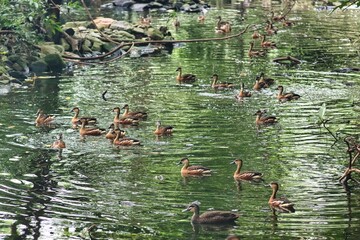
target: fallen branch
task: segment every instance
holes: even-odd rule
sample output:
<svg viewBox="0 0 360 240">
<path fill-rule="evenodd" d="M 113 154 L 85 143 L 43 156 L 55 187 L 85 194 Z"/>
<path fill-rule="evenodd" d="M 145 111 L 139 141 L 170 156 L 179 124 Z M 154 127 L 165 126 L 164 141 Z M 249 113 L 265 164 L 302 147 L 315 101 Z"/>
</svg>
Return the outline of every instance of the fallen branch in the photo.
<svg viewBox="0 0 360 240">
<path fill-rule="evenodd" d="M 352 167 L 360 155 L 358 144 L 355 143 L 351 140 L 354 140 L 350 137 L 348 136 L 344 138 L 344 142 L 347 144 L 348 148 L 347 152 L 349 153 L 349 160 L 347 169 L 345 170 L 343 174 L 339 179 L 339 181 L 343 183 L 347 183 L 347 181 L 351 179 L 357 182 L 356 180 L 351 177 L 351 173 L 355 171 L 360 173 L 357 168 L 352 168 Z M 356 154 L 353 158 L 352 156 L 352 152 L 356 151 L 355 150 L 358 152 Z"/>
<path fill-rule="evenodd" d="M 280 57 L 273 59 L 273 62 L 282 63 L 282 64 L 288 61 L 289 61 L 294 64 L 300 64 L 301 62 L 300 60 L 294 57 L 290 56 L 285 56 L 287 57 Z"/>
<path fill-rule="evenodd" d="M 122 47 L 131 45 L 150 44 L 155 44 L 180 43 L 201 42 L 216 41 L 227 40 L 229 39 L 238 37 L 245 33 L 251 25 L 250 24 L 245 27 L 245 29 L 237 34 L 227 36 L 223 37 L 213 38 L 195 39 L 175 40 L 158 40 L 138 41 L 134 41 L 126 43 L 123 43 L 119 45 L 109 52 L 103 55 L 98 56 L 94 57 L 79 57 L 69 56 L 63 55 L 62 57 L 66 59 L 81 60 L 81 61 L 92 60 L 101 59 L 106 57 L 112 54 L 117 51 Z"/>
</svg>

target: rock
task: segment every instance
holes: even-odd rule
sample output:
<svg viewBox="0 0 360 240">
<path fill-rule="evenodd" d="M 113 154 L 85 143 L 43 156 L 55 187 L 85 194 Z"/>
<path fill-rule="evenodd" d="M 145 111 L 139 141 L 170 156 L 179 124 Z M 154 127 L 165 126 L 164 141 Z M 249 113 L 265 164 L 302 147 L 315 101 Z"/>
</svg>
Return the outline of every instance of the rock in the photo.
<svg viewBox="0 0 360 240">
<path fill-rule="evenodd" d="M 137 12 L 141 12 L 145 10 L 147 8 L 148 4 L 142 4 L 144 3 L 139 4 L 141 3 L 137 3 L 132 6 L 132 10 Z"/>
<path fill-rule="evenodd" d="M 60 43 L 62 47 L 63 47 L 65 51 L 70 51 L 71 47 L 69 43 L 63 38 L 61 38 Z"/>
<path fill-rule="evenodd" d="M 37 74 L 45 72 L 49 71 L 48 70 L 48 64 L 43 60 L 37 60 L 39 61 L 32 62 L 30 65 L 30 70 L 35 73 Z"/>
<path fill-rule="evenodd" d="M 111 18 L 97 17 L 99 18 L 94 19 L 94 22 L 98 29 L 109 28 L 110 26 L 115 20 Z"/>
<path fill-rule="evenodd" d="M 165 37 L 164 36 L 160 30 L 152 28 L 150 28 L 147 33 L 149 34 L 147 35 L 151 38 L 149 39 L 156 40 L 161 40 Z"/>
<path fill-rule="evenodd" d="M 78 21 L 76 22 L 66 22 L 63 26 L 62 24 L 62 29 L 67 29 L 71 28 L 75 29 L 81 26 L 87 27 L 91 25 L 93 23 L 86 21 Z"/>
<path fill-rule="evenodd" d="M 126 30 L 124 31 L 131 29 L 132 27 L 130 23 L 123 21 L 115 21 L 111 24 L 110 29 L 117 30 Z"/>
<path fill-rule="evenodd" d="M 135 36 L 125 31 L 116 31 L 110 36 L 118 39 L 134 40 L 135 38 Z"/>
<path fill-rule="evenodd" d="M 24 73 L 12 70 L 11 69 L 8 73 L 11 77 L 21 80 L 25 80 L 27 77 Z"/>
<path fill-rule="evenodd" d="M 61 59 L 61 55 L 57 53 L 52 53 L 54 54 L 49 54 L 44 57 L 44 61 L 46 62 L 48 66 L 50 71 L 58 73 L 63 71 L 61 70 L 66 66 L 62 58 Z"/>
<path fill-rule="evenodd" d="M 164 5 L 158 2 L 151 2 L 148 4 L 148 8 L 152 9 L 156 9 L 164 7 L 162 6 Z"/>
<path fill-rule="evenodd" d="M 102 48 L 103 43 L 98 41 L 94 41 L 92 46 L 91 49 L 92 51 L 96 51 L 99 52 L 103 49 Z"/>
<path fill-rule="evenodd" d="M 37 46 L 41 49 L 41 53 L 44 57 L 45 56 L 49 54 L 57 54 L 62 55 L 64 52 L 64 48 L 60 45 L 55 45 L 55 44 L 51 42 L 49 43 L 43 43 L 40 45 Z"/>
<path fill-rule="evenodd" d="M 105 52 L 110 52 L 112 49 L 113 51 L 113 49 L 116 45 L 112 43 L 104 43 L 102 46 L 102 50 Z"/>
<path fill-rule="evenodd" d="M 126 8 L 128 9 L 132 7 L 130 6 L 133 6 L 135 2 L 131 0 L 114 0 L 113 3 L 114 6 L 119 7 Z"/>
</svg>

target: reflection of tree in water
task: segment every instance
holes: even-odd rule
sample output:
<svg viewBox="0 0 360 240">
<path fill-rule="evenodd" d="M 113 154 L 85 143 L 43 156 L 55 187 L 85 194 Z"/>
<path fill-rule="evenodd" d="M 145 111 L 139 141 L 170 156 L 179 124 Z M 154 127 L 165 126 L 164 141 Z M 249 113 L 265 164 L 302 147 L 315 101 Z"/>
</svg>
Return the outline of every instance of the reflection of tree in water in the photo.
<svg viewBox="0 0 360 240">
<path fill-rule="evenodd" d="M 25 209 L 26 215 L 22 214 L 15 217 L 16 220 L 12 226 L 12 232 L 11 236 L 18 238 L 24 239 L 30 236 L 37 240 L 40 237 L 41 219 L 44 215 L 45 211 L 47 207 L 46 205 L 57 193 L 52 189 L 57 186 L 57 182 L 52 179 L 52 175 L 50 172 L 51 162 L 49 161 L 50 155 L 46 152 L 41 152 L 36 158 L 30 160 L 33 166 L 33 169 L 37 169 L 34 174 L 38 177 L 33 180 L 33 188 L 27 191 L 30 197 L 24 207 Z M 18 231 L 19 228 L 22 231 Z"/>
</svg>

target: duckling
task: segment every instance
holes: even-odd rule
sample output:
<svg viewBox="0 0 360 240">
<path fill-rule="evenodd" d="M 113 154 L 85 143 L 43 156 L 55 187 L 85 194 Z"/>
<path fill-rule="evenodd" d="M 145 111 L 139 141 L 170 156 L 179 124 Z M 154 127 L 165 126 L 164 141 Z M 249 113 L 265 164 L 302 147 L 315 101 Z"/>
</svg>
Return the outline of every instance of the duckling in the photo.
<svg viewBox="0 0 360 240">
<path fill-rule="evenodd" d="M 119 130 L 120 130 L 120 136 L 120 137 L 124 137 L 125 135 L 125 131 L 121 130 L 118 127 L 117 125 L 115 129 L 115 123 L 114 125 L 114 123 L 111 123 L 111 124 L 108 129 L 109 129 L 106 135 L 105 136 L 106 139 L 110 139 L 111 140 L 115 139 L 116 135 L 116 134 L 115 130 L 119 129 Z"/>
<path fill-rule="evenodd" d="M 90 135 L 93 136 L 98 136 L 102 135 L 105 131 L 103 129 L 95 128 L 88 128 L 84 127 L 89 124 L 88 123 L 86 119 L 82 119 L 80 118 L 76 124 L 81 125 L 81 126 L 79 130 L 80 136 Z"/>
<path fill-rule="evenodd" d="M 270 185 L 272 189 L 272 194 L 270 197 L 268 202 L 271 208 L 273 208 L 282 212 L 293 213 L 295 212 L 294 206 L 295 204 L 290 202 L 287 198 L 283 197 L 279 198 L 276 198 L 277 190 L 278 192 L 279 187 L 278 183 L 274 182 L 273 181 Z"/>
<path fill-rule="evenodd" d="M 275 116 L 261 116 L 266 112 L 259 110 L 253 115 L 256 115 L 257 116 L 255 121 L 257 125 L 264 124 L 272 124 L 277 123 L 277 120 Z"/>
<path fill-rule="evenodd" d="M 261 35 L 261 47 L 266 48 L 274 48 L 278 47 L 276 45 L 276 43 L 269 41 L 264 41 L 266 40 L 266 36 L 265 35 Z"/>
<path fill-rule="evenodd" d="M 259 77 L 259 83 L 263 83 L 266 88 L 273 84 L 275 81 L 275 80 L 271 78 L 265 77 L 265 74 L 262 72 Z"/>
<path fill-rule="evenodd" d="M 237 166 L 237 167 L 236 171 L 235 171 L 233 176 L 235 180 L 261 180 L 262 176 L 263 176 L 262 173 L 258 172 L 250 171 L 245 172 L 241 172 L 240 173 L 243 162 L 241 159 L 237 159 L 233 161 L 229 164 L 236 164 Z"/>
<path fill-rule="evenodd" d="M 254 46 L 254 42 L 250 42 L 250 47 L 248 51 L 248 55 L 250 58 L 254 57 L 258 57 L 265 56 L 266 52 L 264 51 L 257 51 L 253 50 Z"/>
<path fill-rule="evenodd" d="M 116 114 L 113 121 L 116 126 L 116 124 L 131 125 L 138 125 L 139 121 L 139 119 L 134 117 L 121 117 L 120 119 L 120 109 L 119 107 L 115 107 L 112 111 L 116 113 Z"/>
<path fill-rule="evenodd" d="M 127 104 L 125 104 L 122 109 L 125 109 L 124 114 L 123 112 L 122 118 L 128 118 L 126 117 L 141 119 L 146 119 L 147 117 L 147 113 L 145 112 L 138 111 L 134 112 L 130 112 L 129 109 L 129 105 Z"/>
<path fill-rule="evenodd" d="M 231 27 L 230 23 L 226 21 L 222 21 L 222 20 L 221 16 L 218 16 L 218 20 L 216 29 L 214 30 L 218 33 L 227 33 L 231 32 Z"/>
<path fill-rule="evenodd" d="M 173 131 L 173 126 L 161 126 L 161 122 L 159 121 L 157 121 L 156 124 L 156 131 L 155 129 L 154 134 L 159 135 L 171 135 Z"/>
<path fill-rule="evenodd" d="M 194 213 L 191 219 L 192 224 L 193 223 L 205 224 L 226 223 L 231 223 L 235 221 L 240 215 L 236 213 L 229 211 L 209 211 L 205 212 L 200 215 L 200 208 L 198 204 L 194 203 L 192 203 L 182 212 L 190 211 Z"/>
<path fill-rule="evenodd" d="M 113 139 L 113 144 L 119 146 L 127 146 L 140 145 L 140 141 L 136 139 L 130 138 L 120 138 L 120 137 L 122 134 L 122 130 L 118 129 L 115 129 L 116 136 L 114 140 Z"/>
<path fill-rule="evenodd" d="M 254 90 L 258 91 L 262 89 L 267 87 L 265 83 L 264 82 L 260 82 L 260 77 L 258 76 L 257 75 L 254 86 L 253 87 Z"/>
<path fill-rule="evenodd" d="M 180 83 L 194 83 L 196 80 L 196 76 L 192 74 L 186 74 L 182 75 L 182 69 L 183 68 L 179 67 L 175 70 L 179 72 L 176 78 L 176 80 Z"/>
<path fill-rule="evenodd" d="M 189 159 L 187 158 L 182 158 L 178 164 L 179 165 L 183 164 L 183 166 L 181 170 L 181 174 L 184 175 L 196 175 L 211 174 L 211 170 L 209 168 L 202 166 L 198 165 L 194 165 L 190 166 L 189 163 Z"/>
<path fill-rule="evenodd" d="M 234 84 L 229 82 L 226 82 L 218 83 L 218 76 L 217 74 L 213 74 L 212 78 L 213 80 L 211 86 L 212 88 L 216 89 L 220 89 L 233 88 L 234 86 Z"/>
<path fill-rule="evenodd" d="M 71 111 L 71 112 L 75 112 L 75 114 L 72 119 L 71 121 L 73 125 L 76 125 L 78 123 L 80 110 L 78 107 L 74 107 Z M 90 125 L 95 124 L 97 123 L 97 119 L 93 117 L 81 117 L 81 118 L 86 120 Z"/>
<path fill-rule="evenodd" d="M 35 121 L 36 125 L 43 125 L 50 124 L 55 118 L 54 116 L 50 115 L 44 114 L 42 109 L 38 109 L 37 114 L 36 112 L 37 117 Z"/>
<path fill-rule="evenodd" d="M 64 141 L 63 140 L 63 135 L 61 132 L 58 136 L 58 139 L 52 143 L 51 148 L 58 149 L 62 149 L 66 148 L 66 145 Z"/>
<path fill-rule="evenodd" d="M 261 36 L 258 31 L 254 31 L 254 33 L 252 35 L 252 39 L 255 39 L 253 40 L 258 39 L 261 37 Z"/>
<path fill-rule="evenodd" d="M 242 99 L 245 97 L 251 97 L 251 92 L 244 90 L 244 83 L 241 83 L 241 88 L 238 95 L 236 95 L 236 98 L 241 100 Z"/>
<path fill-rule="evenodd" d="M 283 86 L 278 86 L 279 94 L 278 92 L 277 98 L 278 100 L 283 102 L 286 101 L 296 100 L 300 98 L 300 95 L 296 94 L 292 92 L 288 93 L 283 93 Z"/>
</svg>

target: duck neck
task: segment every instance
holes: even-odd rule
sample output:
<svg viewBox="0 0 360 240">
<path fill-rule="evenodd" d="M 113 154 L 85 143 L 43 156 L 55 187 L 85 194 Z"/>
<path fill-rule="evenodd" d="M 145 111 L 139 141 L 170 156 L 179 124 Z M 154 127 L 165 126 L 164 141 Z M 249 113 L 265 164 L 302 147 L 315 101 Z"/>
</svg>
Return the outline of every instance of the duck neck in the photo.
<svg viewBox="0 0 360 240">
<path fill-rule="evenodd" d="M 75 111 L 75 114 L 73 118 L 76 119 L 74 118 L 78 118 L 79 114 L 79 111 Z"/>
<path fill-rule="evenodd" d="M 124 116 L 126 116 L 129 112 L 129 108 L 125 108 L 123 115 Z"/>
<path fill-rule="evenodd" d="M 114 142 L 118 141 L 120 136 L 120 132 L 119 130 L 116 134 L 116 136 L 114 140 L 112 141 Z"/>
<path fill-rule="evenodd" d="M 182 170 L 186 170 L 187 169 L 189 165 L 189 161 L 185 161 L 183 166 L 182 169 Z"/>
<path fill-rule="evenodd" d="M 283 94 L 283 88 L 279 88 L 279 91 L 278 96 L 282 96 Z"/>
<path fill-rule="evenodd" d="M 260 121 L 262 114 L 258 114 L 256 117 L 256 122 L 259 121 Z"/>
<path fill-rule="evenodd" d="M 265 41 L 265 37 L 266 39 L 265 35 L 262 35 L 262 39 L 261 43 L 263 44 Z"/>
<path fill-rule="evenodd" d="M 178 72 L 178 78 L 181 78 L 182 74 L 182 69 L 179 69 Z"/>
<path fill-rule="evenodd" d="M 248 52 L 251 53 L 253 49 L 254 43 L 250 43 L 250 47 Z"/>
<path fill-rule="evenodd" d="M 273 191 L 271 196 L 270 197 L 269 202 L 273 201 L 276 197 L 276 194 L 278 190 L 278 188 L 279 187 L 276 186 L 272 187 L 272 189 Z"/>
<path fill-rule="evenodd" d="M 114 120 L 115 121 L 119 120 L 120 116 L 120 111 L 118 110 L 116 110 L 116 112 Z"/>
<path fill-rule="evenodd" d="M 240 173 L 242 165 L 242 162 L 240 162 L 237 164 L 237 168 L 234 174 L 235 175 L 241 174 Z"/>
<path fill-rule="evenodd" d="M 83 129 L 85 129 L 85 124 L 86 124 L 84 120 L 81 125 L 81 129 L 80 127 L 81 131 Z"/>
<path fill-rule="evenodd" d="M 195 206 L 193 216 L 192 217 L 192 221 L 196 221 L 199 217 L 200 213 L 199 215 L 199 206 Z"/>
<path fill-rule="evenodd" d="M 213 77 L 212 86 L 215 86 L 218 80 L 218 77 L 215 76 Z"/>
</svg>

